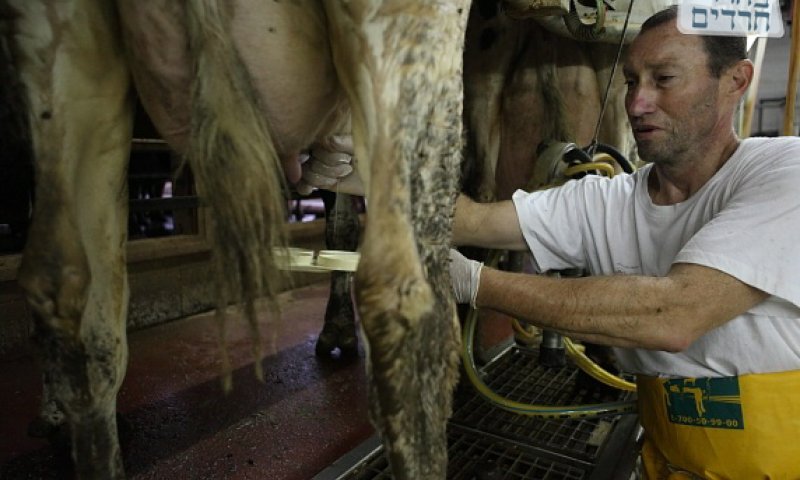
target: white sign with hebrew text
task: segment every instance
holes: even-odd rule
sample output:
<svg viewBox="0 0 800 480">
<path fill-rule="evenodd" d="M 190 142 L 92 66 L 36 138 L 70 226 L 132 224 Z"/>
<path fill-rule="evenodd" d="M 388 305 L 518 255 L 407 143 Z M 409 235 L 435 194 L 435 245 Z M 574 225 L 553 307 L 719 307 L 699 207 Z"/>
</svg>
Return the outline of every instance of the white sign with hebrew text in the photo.
<svg viewBox="0 0 800 480">
<path fill-rule="evenodd" d="M 681 0 L 678 4 L 678 29 L 683 33 L 707 35 L 782 37 L 784 33 L 784 23 L 780 9 L 779 0 Z"/>
</svg>

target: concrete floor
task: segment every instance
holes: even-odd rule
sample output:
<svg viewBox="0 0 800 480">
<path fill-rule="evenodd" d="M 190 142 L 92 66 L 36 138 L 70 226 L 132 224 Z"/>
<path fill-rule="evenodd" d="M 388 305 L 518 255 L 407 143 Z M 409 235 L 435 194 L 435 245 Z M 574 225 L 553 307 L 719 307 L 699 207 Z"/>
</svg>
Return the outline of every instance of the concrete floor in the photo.
<svg viewBox="0 0 800 480">
<path fill-rule="evenodd" d="M 363 350 L 357 360 L 319 360 L 314 353 L 314 342 L 322 326 L 329 284 L 325 281 L 282 294 L 282 328 L 272 327 L 266 313 L 261 316 L 262 331 L 275 331 L 274 348 L 267 347 L 263 361 L 266 383 L 259 383 L 254 377 L 247 328 L 239 319 L 230 323 L 229 346 L 234 372 L 234 390 L 228 397 L 222 393 L 219 380 L 220 366 L 213 314 L 202 314 L 136 332 L 129 335 L 130 359 L 127 375 L 118 397 L 119 425 L 126 472 L 131 479 L 309 479 L 374 433 L 367 416 Z M 71 478 L 62 455 L 45 442 L 26 436 L 27 424 L 36 414 L 41 391 L 38 369 L 29 352 L 23 352 L 0 359 L 0 460 L 0 479 L 46 478 Z"/>
</svg>

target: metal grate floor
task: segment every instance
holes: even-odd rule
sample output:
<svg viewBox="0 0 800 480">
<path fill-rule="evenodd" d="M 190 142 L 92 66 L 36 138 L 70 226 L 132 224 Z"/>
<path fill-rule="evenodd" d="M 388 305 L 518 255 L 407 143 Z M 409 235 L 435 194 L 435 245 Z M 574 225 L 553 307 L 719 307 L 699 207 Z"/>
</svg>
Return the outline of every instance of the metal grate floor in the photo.
<svg viewBox="0 0 800 480">
<path fill-rule="evenodd" d="M 615 470 L 613 478 L 626 478 L 624 471 L 621 476 L 603 457 L 621 455 L 612 449 L 626 448 L 629 452 L 636 444 L 629 440 L 634 437 L 635 419 L 631 415 L 573 419 L 539 419 L 504 411 L 492 405 L 467 384 L 459 386 L 454 399 L 454 411 L 448 426 L 448 479 L 471 480 L 529 479 L 558 480 L 612 478 L 608 472 Z M 513 400 L 549 405 L 568 405 L 626 400 L 630 394 L 618 391 L 615 398 L 602 398 L 578 383 L 578 368 L 569 363 L 564 367 L 555 369 L 538 366 L 538 350 L 525 347 L 512 346 L 481 369 L 485 382 L 496 392 Z M 339 468 L 343 473 L 329 476 L 321 475 L 315 479 L 359 480 L 393 479 L 378 439 L 373 437 L 369 446 L 354 454 L 349 466 Z M 608 442 L 614 431 L 618 441 Z M 618 425 L 624 417 L 623 428 Z"/>
<path fill-rule="evenodd" d="M 473 433 L 457 432 L 450 432 L 448 452 L 450 460 L 448 467 L 448 478 L 456 480 L 487 479 L 506 479 L 510 480 L 533 479 L 553 480 L 586 478 L 585 470 L 566 463 L 540 457 L 536 453 L 512 444 L 507 444 L 496 439 L 479 436 Z M 370 457 L 366 458 L 343 478 L 355 480 L 388 480 L 393 479 L 388 463 L 381 448 L 377 448 Z"/>
</svg>

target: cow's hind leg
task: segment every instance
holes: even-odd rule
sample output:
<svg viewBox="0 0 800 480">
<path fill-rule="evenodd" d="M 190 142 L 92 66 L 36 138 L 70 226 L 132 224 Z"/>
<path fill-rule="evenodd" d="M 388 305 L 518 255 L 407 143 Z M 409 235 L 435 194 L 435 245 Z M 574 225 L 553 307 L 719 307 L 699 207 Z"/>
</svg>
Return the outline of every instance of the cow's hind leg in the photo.
<svg viewBox="0 0 800 480">
<path fill-rule="evenodd" d="M 464 31 L 469 6 L 467 1 L 382 2 L 378 1 L 345 2 L 331 0 L 326 2 L 336 66 L 352 104 L 355 157 L 373 162 L 368 172 L 358 169 L 368 184 L 369 214 L 355 286 L 360 319 L 368 343 L 368 369 L 372 417 L 386 448 L 396 479 L 444 478 L 446 473 L 446 420 L 450 413 L 452 392 L 457 376 L 459 338 L 447 267 L 450 227 L 458 179 L 461 141 L 461 72 Z"/>
<path fill-rule="evenodd" d="M 316 356 L 329 357 L 335 349 L 339 348 L 339 358 L 352 358 L 358 355 L 358 341 L 356 332 L 354 307 L 351 296 L 351 273 L 334 271 L 331 273 L 330 292 L 323 327 L 316 344 Z M 325 206 L 326 220 L 326 248 L 333 250 L 355 251 L 358 246 L 360 227 L 357 210 L 350 195 L 321 190 L 320 193 Z"/>
<path fill-rule="evenodd" d="M 128 293 L 125 266 L 127 199 L 125 168 L 131 133 L 131 112 L 128 73 L 117 37 L 116 12 L 112 1 L 78 0 L 51 2 L 16 0 L 8 2 L 18 15 L 14 26 L 19 72 L 28 90 L 29 114 L 36 170 L 36 194 L 32 223 L 18 280 L 26 291 L 35 318 L 35 340 L 41 351 L 47 413 L 54 419 L 54 412 L 63 411 L 69 430 L 77 477 L 111 479 L 124 477 L 117 437 L 115 414 L 116 395 L 124 375 L 127 357 L 125 326 Z"/>
</svg>

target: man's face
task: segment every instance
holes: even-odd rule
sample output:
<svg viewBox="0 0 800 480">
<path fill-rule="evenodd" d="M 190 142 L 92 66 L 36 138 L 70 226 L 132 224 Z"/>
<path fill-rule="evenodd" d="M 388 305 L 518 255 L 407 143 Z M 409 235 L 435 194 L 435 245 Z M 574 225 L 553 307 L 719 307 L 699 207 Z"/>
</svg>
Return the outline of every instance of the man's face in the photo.
<svg viewBox="0 0 800 480">
<path fill-rule="evenodd" d="M 625 101 L 626 108 L 641 159 L 671 166 L 689 157 L 692 152 L 702 151 L 704 145 L 721 123 L 718 101 L 719 80 L 712 77 L 707 65 L 707 57 L 701 38 L 695 35 L 683 35 L 676 28 L 674 22 L 669 22 L 643 33 L 631 44 L 624 67 L 627 90 Z"/>
</svg>

